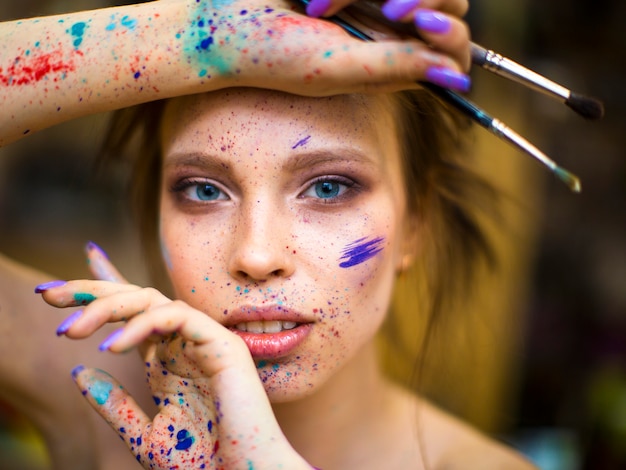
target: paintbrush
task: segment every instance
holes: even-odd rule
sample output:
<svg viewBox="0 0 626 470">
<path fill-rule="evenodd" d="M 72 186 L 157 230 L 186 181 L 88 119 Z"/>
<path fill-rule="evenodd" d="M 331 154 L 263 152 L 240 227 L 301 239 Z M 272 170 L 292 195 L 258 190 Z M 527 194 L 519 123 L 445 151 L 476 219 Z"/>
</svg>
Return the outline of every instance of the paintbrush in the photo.
<svg viewBox="0 0 626 470">
<path fill-rule="evenodd" d="M 591 119 L 600 119 L 604 114 L 604 108 L 601 101 L 572 91 L 502 55 L 477 44 L 471 41 L 471 56 L 473 64 L 477 65 L 500 76 L 517 82 L 537 91 L 558 99 L 584 118 Z M 345 9 L 347 13 L 356 18 L 365 17 L 385 26 L 402 35 L 420 38 L 413 24 L 392 21 L 385 17 L 381 10 L 381 4 L 373 0 L 360 0 Z"/>
<path fill-rule="evenodd" d="M 581 192 L 581 187 L 579 178 L 567 170 L 560 167 L 546 155 L 524 138 L 502 122 L 490 116 L 483 110 L 468 100 L 450 90 L 428 82 L 419 82 L 421 86 L 440 99 L 453 107 L 489 131 L 537 160 L 549 169 L 574 192 Z M 372 37 L 363 32 L 348 17 L 335 15 L 326 19 L 336 24 L 355 37 L 365 41 L 375 41 Z M 302 5 L 306 6 L 309 0 L 298 0 Z"/>
</svg>

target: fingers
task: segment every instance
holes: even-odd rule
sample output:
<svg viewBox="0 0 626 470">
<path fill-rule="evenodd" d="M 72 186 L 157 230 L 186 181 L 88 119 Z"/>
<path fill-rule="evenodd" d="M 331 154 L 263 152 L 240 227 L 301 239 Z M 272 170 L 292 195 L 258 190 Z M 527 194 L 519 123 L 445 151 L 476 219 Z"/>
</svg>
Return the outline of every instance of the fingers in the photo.
<svg viewBox="0 0 626 470">
<path fill-rule="evenodd" d="M 462 91 L 467 91 L 470 86 L 470 79 L 462 71 L 460 66 L 450 56 L 434 51 L 420 41 L 387 41 L 376 43 L 357 43 L 348 50 L 339 48 L 333 49 L 333 63 L 319 69 L 319 73 L 310 75 L 306 83 L 316 87 L 318 81 L 333 84 L 346 83 L 350 88 L 343 92 L 397 91 L 401 89 L 416 88 L 415 80 L 427 80 L 442 86 L 446 86 Z M 433 75 L 433 71 L 439 72 L 440 76 Z M 355 83 L 361 83 L 359 90 Z"/>
<path fill-rule="evenodd" d="M 91 241 L 87 243 L 85 251 L 86 251 L 88 266 L 92 274 L 96 279 L 110 281 L 110 282 L 129 283 L 111 262 L 107 254 L 96 244 Z"/>
<path fill-rule="evenodd" d="M 443 14 L 434 10 L 418 9 L 415 13 L 414 18 L 414 23 L 422 39 L 434 49 L 451 57 L 460 64 L 462 70 L 469 70 L 471 58 L 470 53 L 470 39 L 469 30 L 466 23 L 457 18 Z"/>
<path fill-rule="evenodd" d="M 73 338 L 82 338 L 87 337 L 107 322 L 125 321 L 156 306 L 169 302 L 170 300 L 154 288 L 142 288 L 129 284 L 123 284 L 106 281 L 76 280 L 67 282 L 55 281 L 62 284 L 49 284 L 45 286 L 37 286 L 45 301 L 51 305 L 58 307 L 68 307 L 84 305 L 83 309 L 73 313 L 63 321 L 57 330 L 57 334 L 66 334 Z"/>
<path fill-rule="evenodd" d="M 459 71 L 468 71 L 471 63 L 469 32 L 467 24 L 459 18 L 467 11 L 468 3 L 464 0 L 390 0 L 383 5 L 380 13 L 387 19 L 383 23 L 390 24 L 387 20 L 391 20 L 391 27 L 399 22 L 411 24 L 399 28 L 397 34 L 401 36 L 413 35 L 426 43 L 433 50 L 443 55 L 449 56 L 456 64 L 448 69 Z M 331 1 L 327 0 L 312 1 L 307 8 L 307 13 L 312 16 L 319 16 L 320 4 L 325 6 L 323 17 L 331 16 L 354 1 L 347 0 Z M 356 7 L 357 16 L 362 15 L 375 15 L 380 5 L 372 7 L 368 5 L 376 3 L 372 0 L 361 0 Z M 366 28 L 366 32 L 377 40 L 389 38 L 389 33 L 376 33 L 376 19 L 373 24 L 361 17 L 367 24 L 371 24 L 374 29 Z M 435 80 L 437 84 L 445 86 L 449 85 L 449 80 L 439 83 Z M 424 75 L 421 77 L 430 81 L 430 76 Z M 457 90 L 462 91 L 467 91 L 464 87 Z"/>
<path fill-rule="evenodd" d="M 140 407 L 123 386 L 105 371 L 79 366 L 72 371 L 72 377 L 83 395 L 94 409 L 124 441 L 132 451 L 137 442 L 137 438 L 141 443 L 141 437 L 150 424 L 150 420 Z"/>
<path fill-rule="evenodd" d="M 386 8 L 396 9 L 400 8 L 409 9 L 414 9 L 418 7 L 425 8 L 434 9 L 461 17 L 467 12 L 469 5 L 467 0 L 390 0 L 386 2 L 374 2 L 384 4 Z M 308 15 L 314 17 L 330 17 L 356 1 L 354 0 L 309 0 L 306 9 Z M 365 0 L 373 3 L 373 0 Z"/>
<path fill-rule="evenodd" d="M 256 374 L 249 351 L 242 339 L 206 315 L 194 309 L 182 301 L 174 301 L 151 309 L 143 314 L 134 317 L 120 330 L 112 335 L 112 340 L 107 342 L 107 349 L 116 352 L 122 352 L 138 345 L 156 334 L 161 337 L 169 337 L 176 333 L 176 341 L 169 340 L 163 343 L 168 350 L 159 354 L 161 359 L 178 353 L 188 355 L 196 362 L 189 371 L 176 369 L 177 374 L 188 377 L 193 377 L 199 374 L 206 377 L 213 377 L 230 367 L 239 370 L 243 367 L 250 370 Z M 177 359 L 172 364 L 180 365 L 185 363 Z M 177 347 L 181 350 L 173 349 Z"/>
</svg>

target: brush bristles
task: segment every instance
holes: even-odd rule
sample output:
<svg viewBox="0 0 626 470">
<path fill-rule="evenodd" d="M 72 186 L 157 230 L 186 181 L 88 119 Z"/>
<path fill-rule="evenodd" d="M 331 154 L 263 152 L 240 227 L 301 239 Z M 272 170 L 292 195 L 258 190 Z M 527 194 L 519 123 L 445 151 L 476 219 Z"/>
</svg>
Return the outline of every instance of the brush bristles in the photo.
<svg viewBox="0 0 626 470">
<path fill-rule="evenodd" d="M 586 97 L 582 95 L 574 93 L 571 93 L 569 98 L 565 102 L 566 105 L 585 118 L 594 120 L 602 118 L 604 114 L 604 108 L 603 103 L 593 98 Z"/>
<path fill-rule="evenodd" d="M 579 178 L 565 169 L 558 167 L 553 169 L 554 174 L 566 184 L 573 192 L 580 193 L 581 191 L 581 184 Z"/>
</svg>

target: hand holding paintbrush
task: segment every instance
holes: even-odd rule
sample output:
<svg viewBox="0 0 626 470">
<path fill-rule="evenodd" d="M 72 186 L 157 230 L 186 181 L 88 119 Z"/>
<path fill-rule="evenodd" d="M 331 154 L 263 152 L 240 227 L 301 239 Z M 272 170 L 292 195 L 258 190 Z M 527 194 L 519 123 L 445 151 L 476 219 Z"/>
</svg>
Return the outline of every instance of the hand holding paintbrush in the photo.
<svg viewBox="0 0 626 470">
<path fill-rule="evenodd" d="M 600 101 L 573 92 L 566 88 L 515 62 L 477 44 L 471 42 L 471 55 L 472 63 L 497 74 L 559 99 L 580 115 L 589 119 L 597 119 L 603 117 L 604 109 Z M 490 116 L 477 106 L 447 88 L 421 81 L 422 86 L 494 134 L 520 149 L 546 166 L 575 192 L 580 192 L 580 181 L 575 175 L 560 167 L 540 150 L 499 120 Z M 368 41 L 374 40 L 373 36 L 364 32 L 366 24 L 382 25 L 401 35 L 420 38 L 414 24 L 397 21 L 411 12 L 408 4 L 405 12 L 397 11 L 391 12 L 375 0 L 360 0 L 336 15 L 328 18 L 356 37 Z M 308 5 L 308 0 L 300 0 L 304 5 Z"/>
</svg>

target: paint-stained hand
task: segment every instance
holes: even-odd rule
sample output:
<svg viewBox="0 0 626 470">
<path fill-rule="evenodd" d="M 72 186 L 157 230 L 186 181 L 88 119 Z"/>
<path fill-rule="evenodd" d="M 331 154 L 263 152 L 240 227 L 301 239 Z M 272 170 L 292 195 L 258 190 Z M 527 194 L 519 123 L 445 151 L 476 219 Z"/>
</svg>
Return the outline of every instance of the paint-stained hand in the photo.
<svg viewBox="0 0 626 470">
<path fill-rule="evenodd" d="M 342 7 L 345 2 L 333 4 L 325 0 L 321 0 L 322 7 L 309 3 L 308 11 L 312 16 L 304 16 L 295 11 L 297 3 L 257 1 L 224 1 L 216 11 L 213 2 L 198 2 L 189 26 L 182 33 L 183 49 L 187 54 L 186 59 L 199 78 L 228 81 L 228 86 L 238 85 L 276 89 L 299 94 L 318 96 L 350 92 L 391 91 L 417 87 L 415 81 L 430 81 L 466 92 L 469 86 L 469 78 L 463 73 L 469 66 L 469 36 L 467 26 L 458 15 L 465 12 L 467 5 L 466 0 L 443 0 L 426 2 L 431 8 L 418 8 L 416 1 L 409 10 L 403 3 L 391 11 L 403 10 L 397 20 L 408 21 L 413 17 L 422 39 L 400 39 L 387 34 L 378 36 L 382 40 L 367 43 L 352 37 L 340 27 L 326 20 L 313 17 Z"/>
<path fill-rule="evenodd" d="M 124 326 L 106 339 L 100 349 L 121 352 L 139 345 L 146 367 L 147 381 L 159 410 L 155 417 L 148 416 L 118 382 L 104 371 L 77 366 L 73 373 L 74 379 L 87 400 L 120 436 L 145 468 L 227 468 L 231 469 L 270 468 L 311 469 L 309 465 L 296 453 L 283 436 L 246 345 L 239 337 L 204 314 L 179 301 L 172 301 L 155 289 L 143 288 L 126 283 L 97 280 L 77 280 L 67 282 L 59 281 L 40 286 L 36 289 L 49 304 L 59 307 L 83 306 L 83 310 L 70 316 L 59 328 L 59 333 L 75 339 L 89 337 L 107 322 L 125 322 Z M 106 256 L 94 247 L 89 247 L 88 256 L 93 270 L 101 276 L 123 280 Z"/>
</svg>

